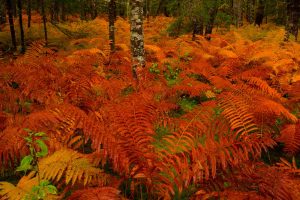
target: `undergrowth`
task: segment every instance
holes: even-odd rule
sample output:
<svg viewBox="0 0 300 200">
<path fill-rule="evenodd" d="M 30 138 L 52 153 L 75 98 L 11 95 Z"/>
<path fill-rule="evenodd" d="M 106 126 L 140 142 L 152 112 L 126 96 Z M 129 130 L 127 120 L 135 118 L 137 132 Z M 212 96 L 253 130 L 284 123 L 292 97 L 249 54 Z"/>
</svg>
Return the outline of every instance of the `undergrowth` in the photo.
<svg viewBox="0 0 300 200">
<path fill-rule="evenodd" d="M 123 20 L 119 18 L 115 25 L 121 29 L 117 33 L 117 51 L 112 53 L 107 50 L 106 33 L 98 31 L 100 27 L 107 27 L 102 18 L 90 23 L 63 25 L 75 32 L 76 26 L 83 26 L 82 31 L 91 29 L 99 35 L 68 39 L 69 47 L 60 47 L 58 52 L 51 47 L 46 47 L 42 41 L 33 42 L 25 55 L 18 56 L 15 60 L 0 61 L 0 160 L 2 180 L 7 179 L 31 152 L 23 138 L 27 136 L 26 127 L 34 133 L 46 133 L 49 139 L 44 141 L 49 151 L 49 155 L 31 161 L 31 166 L 39 166 L 39 177 L 33 168 L 15 184 L 0 182 L 0 195 L 2 199 L 20 199 L 31 193 L 32 189 L 40 185 L 37 177 L 50 183 L 57 188 L 58 194 L 52 194 L 48 199 L 152 199 L 300 199 L 299 166 L 300 139 L 299 106 L 300 95 L 299 69 L 300 45 L 296 43 L 281 44 L 274 38 L 271 30 L 263 29 L 255 36 L 248 32 L 247 28 L 230 32 L 224 36 L 212 35 L 211 41 L 207 41 L 199 35 L 194 42 L 189 35 L 171 39 L 160 33 L 157 28 L 168 23 L 169 19 L 159 18 L 149 23 L 145 33 L 148 57 L 145 78 L 138 85 L 132 76 L 129 49 L 129 36 L 123 34 L 130 26 Z M 36 146 L 38 151 L 45 147 Z"/>
</svg>

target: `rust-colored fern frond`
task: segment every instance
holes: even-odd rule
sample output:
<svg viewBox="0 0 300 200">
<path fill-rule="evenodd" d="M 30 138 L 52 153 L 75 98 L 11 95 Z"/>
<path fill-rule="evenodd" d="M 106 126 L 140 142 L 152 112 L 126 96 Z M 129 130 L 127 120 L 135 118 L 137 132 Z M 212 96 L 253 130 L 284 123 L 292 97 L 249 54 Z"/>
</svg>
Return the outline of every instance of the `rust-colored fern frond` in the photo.
<svg viewBox="0 0 300 200">
<path fill-rule="evenodd" d="M 26 144 L 23 138 L 24 137 L 26 136 L 26 132 L 21 129 L 17 127 L 7 127 L 0 135 L 0 167 L 3 168 L 13 168 L 16 166 L 18 161 L 24 156 L 28 154 L 29 150 L 25 144 Z"/>
<path fill-rule="evenodd" d="M 284 127 L 283 128 L 280 133 L 280 135 L 277 139 L 278 142 L 282 142 L 286 145 L 285 146 L 284 150 L 288 153 L 294 155 L 299 152 L 300 148 L 300 123 L 299 120 L 297 124 L 289 124 Z"/>
<path fill-rule="evenodd" d="M 231 123 L 217 110 L 207 107 L 201 108 L 186 115 L 182 123 L 179 127 L 177 132 L 173 133 L 162 138 L 163 145 L 157 150 L 159 163 L 157 163 L 160 173 L 154 177 L 161 182 L 155 188 L 159 191 L 160 195 L 174 195 L 176 190 L 183 191 L 186 186 L 192 183 L 202 183 L 215 178 L 231 167 L 237 166 L 246 161 L 259 158 L 261 154 L 262 150 L 272 147 L 276 144 L 268 134 L 262 135 L 258 134 L 257 127 L 249 132 L 239 129 L 231 128 Z"/>
<path fill-rule="evenodd" d="M 232 182 L 234 187 L 244 189 L 248 187 L 248 190 L 253 190 L 259 192 L 257 193 L 267 199 L 290 200 L 298 199 L 299 195 L 299 179 L 294 179 L 293 176 L 277 167 L 273 166 L 267 166 L 261 163 L 252 163 L 254 164 L 244 166 L 244 168 L 238 173 L 234 175 L 235 177 L 234 180 L 237 182 Z M 249 185 L 252 185 L 252 188 L 249 188 Z"/>
<path fill-rule="evenodd" d="M 260 115 L 265 117 L 265 122 L 267 122 L 267 120 L 271 121 L 271 119 L 275 119 L 279 117 L 282 117 L 286 119 L 292 123 L 296 123 L 298 120 L 299 119 L 286 108 L 281 104 L 275 101 L 269 99 L 263 98 L 257 98 L 256 101 L 253 102 L 252 112 L 254 112 L 257 117 L 258 120 Z M 256 107 L 254 107 L 254 104 L 256 104 Z"/>
<path fill-rule="evenodd" d="M 127 164 L 134 165 L 141 167 L 152 168 L 146 160 L 153 160 L 155 157 L 152 145 L 154 132 L 154 124 L 153 124 L 158 116 L 157 113 L 157 108 L 152 103 L 148 104 L 140 99 L 140 101 L 135 100 L 133 101 L 124 101 L 124 103 L 118 105 L 114 105 L 108 110 L 110 124 L 107 130 L 115 137 L 116 146 L 112 146 L 110 145 L 108 150 L 113 158 L 116 159 L 116 153 L 121 155 L 125 158 L 124 161 L 128 160 Z M 121 113 L 120 110 L 124 110 Z"/>
<path fill-rule="evenodd" d="M 231 129 L 237 131 L 237 134 L 242 135 L 247 135 L 251 133 L 256 132 L 258 131 L 258 127 L 255 123 L 255 119 L 253 115 L 249 112 L 250 108 L 244 100 L 244 99 L 238 96 L 235 96 L 230 93 L 225 93 L 220 96 L 220 100 L 219 101 L 223 110 L 221 114 L 225 116 L 225 118 L 229 120 L 231 127 Z"/>
<path fill-rule="evenodd" d="M 110 187 L 99 187 L 101 188 L 96 188 L 81 190 L 79 190 L 75 192 L 69 197 L 68 196 L 68 200 L 120 200 L 124 199 L 120 196 L 120 192 L 118 189 Z"/>
<path fill-rule="evenodd" d="M 29 47 L 28 47 L 24 56 L 24 59 L 30 61 L 30 60 L 46 56 L 52 56 L 56 53 L 54 51 L 49 48 L 46 47 L 46 44 L 44 40 L 39 40 L 31 43 Z"/>
<path fill-rule="evenodd" d="M 249 87 L 253 89 L 253 92 L 260 92 L 264 95 L 271 97 L 271 98 L 283 100 L 283 99 L 280 93 L 279 93 L 274 89 L 269 86 L 266 82 L 259 78 L 255 77 L 242 77 L 241 80 L 245 82 Z M 252 91 L 251 89 L 247 91 Z"/>
</svg>

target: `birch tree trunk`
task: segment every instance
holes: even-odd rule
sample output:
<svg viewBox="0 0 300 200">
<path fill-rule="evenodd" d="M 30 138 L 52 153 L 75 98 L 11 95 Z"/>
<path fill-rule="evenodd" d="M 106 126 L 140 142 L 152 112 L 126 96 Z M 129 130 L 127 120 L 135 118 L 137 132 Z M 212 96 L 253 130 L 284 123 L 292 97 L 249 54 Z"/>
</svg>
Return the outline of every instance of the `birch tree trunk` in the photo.
<svg viewBox="0 0 300 200">
<path fill-rule="evenodd" d="M 131 0 L 131 14 L 130 18 L 131 42 L 131 47 L 133 70 L 133 74 L 136 79 L 139 80 L 141 75 L 140 72 L 144 70 L 143 69 L 145 66 L 145 55 L 144 44 L 143 23 L 143 6 L 144 0 Z"/>
</svg>

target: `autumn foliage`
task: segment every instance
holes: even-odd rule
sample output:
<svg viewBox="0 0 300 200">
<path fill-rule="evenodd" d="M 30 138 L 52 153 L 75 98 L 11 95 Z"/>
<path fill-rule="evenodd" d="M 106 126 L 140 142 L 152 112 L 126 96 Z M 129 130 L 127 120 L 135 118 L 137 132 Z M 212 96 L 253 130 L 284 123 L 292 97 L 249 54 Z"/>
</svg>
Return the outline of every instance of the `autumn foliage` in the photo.
<svg viewBox="0 0 300 200">
<path fill-rule="evenodd" d="M 69 199 L 73 200 L 88 199 L 227 199 L 300 199 L 300 173 L 295 159 L 289 163 L 288 159 L 300 152 L 300 124 L 299 120 L 300 80 L 299 74 L 300 52 L 300 45 L 296 43 L 280 43 L 273 36 L 274 32 L 268 31 L 266 36 L 257 40 L 247 36 L 250 30 L 232 31 L 223 36 L 211 35 L 211 42 L 199 35 L 194 42 L 188 34 L 177 38 L 169 38 L 165 32 L 157 32 L 168 23 L 169 19 L 159 18 L 145 23 L 147 65 L 142 79 L 138 84 L 132 76 L 129 47 L 129 37 L 122 30 L 128 30 L 128 24 L 120 18 L 116 23 L 117 31 L 116 52 L 110 54 L 108 42 L 98 42 L 107 38 L 105 34 L 95 38 L 73 39 L 69 42 L 75 46 L 80 43 L 98 44 L 90 48 L 57 52 L 53 46 L 46 47 L 42 41 L 32 42 L 25 55 L 10 61 L 4 60 L 0 65 L 0 165 L 3 178 L 12 173 L 29 150 L 23 138 L 26 134 L 24 128 L 47 133 L 48 137 L 49 156 L 40 160 L 40 176 L 56 185 L 60 192 L 58 196 L 49 196 L 48 199 Z M 0 191 L 1 199 L 21 199 L 37 181 L 36 174 L 28 173 L 15 185 L 5 182 L 0 183 Z M 105 23 L 97 18 L 94 23 Z"/>
</svg>

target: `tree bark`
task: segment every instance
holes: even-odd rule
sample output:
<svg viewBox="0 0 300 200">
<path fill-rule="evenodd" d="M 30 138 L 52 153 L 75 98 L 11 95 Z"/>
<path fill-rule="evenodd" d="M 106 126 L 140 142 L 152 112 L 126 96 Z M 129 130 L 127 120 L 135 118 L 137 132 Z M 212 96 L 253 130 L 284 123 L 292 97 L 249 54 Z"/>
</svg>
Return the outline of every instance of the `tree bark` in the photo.
<svg viewBox="0 0 300 200">
<path fill-rule="evenodd" d="M 25 51 L 25 43 L 24 32 L 23 25 L 22 10 L 22 4 L 21 0 L 17 0 L 18 11 L 19 19 L 20 32 L 21 44 L 21 52 L 24 53 Z"/>
<path fill-rule="evenodd" d="M 9 18 L 9 22 L 10 28 L 11 38 L 14 52 L 17 48 L 16 39 L 14 25 L 13 13 L 12 2 L 11 0 L 6 0 L 7 10 Z"/>
<path fill-rule="evenodd" d="M 215 19 L 218 11 L 218 7 L 217 2 L 209 9 L 209 17 L 205 30 L 205 36 L 207 40 L 210 40 L 211 39 L 209 35 L 213 33 L 212 32 L 214 25 Z"/>
<path fill-rule="evenodd" d="M 12 9 L 13 15 L 16 19 L 17 15 L 17 9 L 16 0 L 10 0 L 12 1 L 11 4 L 12 2 L 11 6 L 12 4 Z"/>
<path fill-rule="evenodd" d="M 298 2 L 298 0 L 288 0 L 287 3 L 287 18 L 285 34 L 284 41 L 288 41 L 289 39 L 290 34 L 293 34 L 295 37 L 296 42 L 297 40 L 299 27 L 298 26 L 300 14 L 300 6 Z"/>
<path fill-rule="evenodd" d="M 262 24 L 264 16 L 265 6 L 265 2 L 262 1 L 264 0 L 259 0 L 258 5 L 258 6 L 255 17 L 255 25 L 258 25 L 260 28 L 261 23 Z"/>
<path fill-rule="evenodd" d="M 140 77 L 140 73 L 145 66 L 145 55 L 144 44 L 143 23 L 143 6 L 144 0 L 132 0 L 131 3 L 131 13 L 130 20 L 131 40 L 131 51 L 132 55 L 133 73 L 134 77 L 138 80 L 142 77 Z"/>
<path fill-rule="evenodd" d="M 45 11 L 45 7 L 44 0 L 41 0 L 41 9 L 43 21 L 44 29 L 44 35 L 46 47 L 48 45 L 48 41 L 47 26 L 47 20 Z"/>
<path fill-rule="evenodd" d="M 51 10 L 50 16 L 51 14 L 51 21 L 52 23 L 56 23 L 59 22 L 59 9 L 58 0 L 52 0 L 51 4 L 51 8 L 50 12 Z"/>
<path fill-rule="evenodd" d="M 31 3 L 32 4 L 31 0 L 28 0 L 27 5 L 27 12 L 28 20 L 27 27 L 30 28 L 31 26 L 31 5 L 32 7 Z"/>
<path fill-rule="evenodd" d="M 109 13 L 109 36 L 111 52 L 114 52 L 115 50 L 115 28 L 114 24 L 116 19 L 116 1 L 114 0 L 110 0 L 109 3 L 108 7 Z"/>
<path fill-rule="evenodd" d="M 62 1 L 60 5 L 61 9 L 61 21 L 64 21 L 62 22 L 66 21 L 66 13 L 65 2 Z"/>
<path fill-rule="evenodd" d="M 6 12 L 5 5 L 5 1 L 4 0 L 0 0 L 0 25 L 3 24 L 7 23 L 6 22 L 6 15 L 5 10 Z"/>
</svg>

